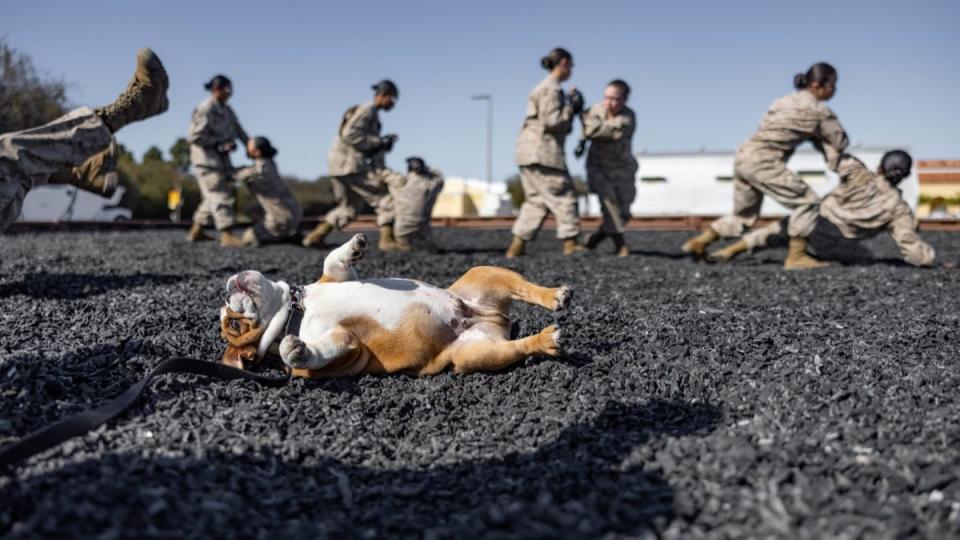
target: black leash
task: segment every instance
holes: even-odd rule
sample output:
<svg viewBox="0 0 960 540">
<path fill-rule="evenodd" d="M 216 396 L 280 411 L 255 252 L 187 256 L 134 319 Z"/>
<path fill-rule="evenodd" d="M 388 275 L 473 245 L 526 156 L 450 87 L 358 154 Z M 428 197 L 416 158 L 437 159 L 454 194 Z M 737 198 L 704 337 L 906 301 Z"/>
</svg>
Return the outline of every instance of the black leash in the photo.
<svg viewBox="0 0 960 540">
<path fill-rule="evenodd" d="M 282 387 L 288 383 L 289 377 L 273 377 L 260 375 L 219 363 L 181 357 L 165 360 L 147 374 L 144 378 L 113 400 L 95 409 L 88 410 L 63 419 L 26 435 L 18 441 L 0 449 L 0 473 L 8 471 L 15 463 L 56 446 L 70 439 L 84 434 L 113 419 L 131 407 L 139 398 L 148 384 L 155 376 L 170 373 L 185 373 L 208 376 L 224 380 L 244 379 L 254 381 L 268 387 Z"/>
</svg>

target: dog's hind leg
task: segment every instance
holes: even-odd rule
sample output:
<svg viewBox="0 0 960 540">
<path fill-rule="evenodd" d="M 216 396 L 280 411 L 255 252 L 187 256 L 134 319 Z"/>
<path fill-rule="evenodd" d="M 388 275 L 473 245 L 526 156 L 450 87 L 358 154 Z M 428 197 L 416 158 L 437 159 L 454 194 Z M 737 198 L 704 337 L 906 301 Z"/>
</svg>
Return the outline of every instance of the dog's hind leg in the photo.
<svg viewBox="0 0 960 540">
<path fill-rule="evenodd" d="M 518 273 L 504 268 L 487 266 L 478 266 L 470 269 L 453 284 L 448 290 L 470 301 L 495 307 L 499 311 L 505 312 L 511 302 L 515 300 L 557 311 L 567 307 L 573 295 L 572 289 L 566 286 L 551 288 L 540 286 L 528 281 Z"/>
<path fill-rule="evenodd" d="M 531 355 L 557 356 L 560 352 L 560 330 L 555 326 L 550 326 L 536 335 L 516 340 L 486 339 L 475 339 L 455 344 L 441 354 L 437 361 L 440 366 L 452 365 L 456 373 L 467 373 L 479 371 L 494 371 L 503 369 Z"/>
<path fill-rule="evenodd" d="M 329 253 L 324 261 L 323 274 L 319 279 L 319 283 L 354 281 L 359 278 L 353 265 L 362 258 L 367 241 L 363 233 L 358 233 L 347 242 Z"/>
</svg>

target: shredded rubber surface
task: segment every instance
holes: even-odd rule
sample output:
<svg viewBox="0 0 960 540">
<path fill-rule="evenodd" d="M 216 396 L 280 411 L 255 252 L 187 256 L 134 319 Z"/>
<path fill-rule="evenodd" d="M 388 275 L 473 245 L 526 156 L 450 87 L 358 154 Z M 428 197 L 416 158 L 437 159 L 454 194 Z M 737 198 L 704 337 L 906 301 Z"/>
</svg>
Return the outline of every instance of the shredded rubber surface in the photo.
<svg viewBox="0 0 960 540">
<path fill-rule="evenodd" d="M 522 336 L 558 322 L 566 352 L 561 358 L 531 358 L 506 371 L 492 374 L 364 377 L 327 381 L 296 380 L 280 390 L 177 374 L 160 377 L 134 409 L 115 422 L 26 461 L 0 478 L 0 536 L 102 538 L 465 538 L 469 537 L 810 538 L 960 537 L 960 270 L 904 267 L 887 238 L 869 242 L 875 260 L 807 272 L 782 271 L 783 248 L 743 256 L 726 266 L 699 265 L 678 253 L 687 233 L 629 233 L 635 255 L 622 259 L 608 255 L 611 245 L 584 256 L 562 257 L 551 231 L 544 231 L 523 260 L 504 260 L 508 231 L 440 231 L 436 234 L 446 254 L 382 254 L 372 246 L 357 267 L 362 277 L 411 277 L 446 287 L 473 264 L 510 266 L 541 285 L 569 284 L 576 290 L 571 308 L 560 315 L 521 305 L 513 312 Z M 216 321 L 228 276 L 255 268 L 273 278 L 304 285 L 318 278 L 326 251 L 284 246 L 242 250 L 186 244 L 180 232 L 26 234 L 0 237 L 0 445 L 116 396 L 166 357 L 189 356 L 217 362 L 224 348 Z M 942 260 L 958 260 L 960 234 L 928 233 Z"/>
</svg>

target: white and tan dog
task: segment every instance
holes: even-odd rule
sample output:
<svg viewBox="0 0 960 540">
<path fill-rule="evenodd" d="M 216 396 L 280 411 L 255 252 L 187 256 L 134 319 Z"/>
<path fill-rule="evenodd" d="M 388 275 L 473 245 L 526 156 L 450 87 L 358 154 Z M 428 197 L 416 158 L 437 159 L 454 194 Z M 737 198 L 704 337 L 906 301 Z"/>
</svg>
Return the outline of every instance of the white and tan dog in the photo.
<svg viewBox="0 0 960 540">
<path fill-rule="evenodd" d="M 221 334 L 229 343 L 222 362 L 237 367 L 263 359 L 273 348 L 294 375 L 306 377 L 329 377 L 367 373 L 437 374 L 450 366 L 459 373 L 502 369 L 531 355 L 558 355 L 560 332 L 554 325 L 531 337 L 509 340 L 509 307 L 515 300 L 557 311 L 567 307 L 573 295 L 569 287 L 547 288 L 528 282 L 520 274 L 500 267 L 473 267 L 446 290 L 413 280 L 395 278 L 359 280 L 353 265 L 361 258 L 367 241 L 361 233 L 330 253 L 325 260 L 321 280 L 298 291 L 282 281 L 274 282 L 254 270 L 236 274 L 227 280 L 227 301 L 221 312 Z M 290 330 L 290 318 L 297 318 L 301 308 L 303 317 L 298 329 Z"/>
</svg>

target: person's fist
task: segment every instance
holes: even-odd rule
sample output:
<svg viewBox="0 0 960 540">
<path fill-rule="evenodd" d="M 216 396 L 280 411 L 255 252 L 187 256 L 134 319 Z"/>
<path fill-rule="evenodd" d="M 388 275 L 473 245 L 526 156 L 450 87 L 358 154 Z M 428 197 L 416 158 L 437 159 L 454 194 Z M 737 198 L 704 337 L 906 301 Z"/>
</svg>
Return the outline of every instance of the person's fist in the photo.
<svg viewBox="0 0 960 540">
<path fill-rule="evenodd" d="M 574 87 L 570 91 L 569 97 L 572 108 L 573 106 L 574 113 L 579 113 L 583 110 L 584 106 L 584 98 L 581 92 Z"/>
</svg>

